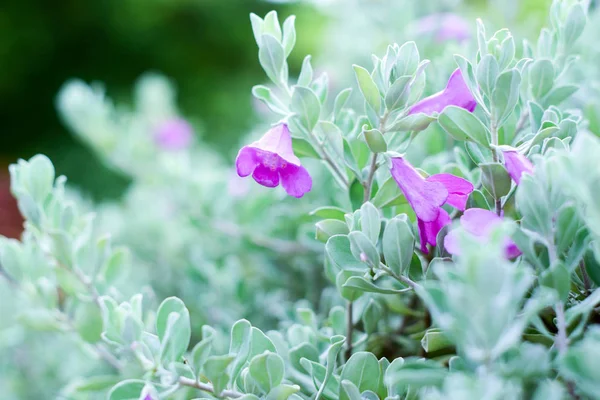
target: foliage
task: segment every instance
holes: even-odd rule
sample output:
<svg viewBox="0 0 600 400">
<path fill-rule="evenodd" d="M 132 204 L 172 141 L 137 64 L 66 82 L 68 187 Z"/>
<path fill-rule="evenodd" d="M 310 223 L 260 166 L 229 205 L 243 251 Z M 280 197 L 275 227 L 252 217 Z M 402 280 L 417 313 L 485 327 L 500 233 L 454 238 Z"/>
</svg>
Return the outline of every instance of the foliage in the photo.
<svg viewBox="0 0 600 400">
<path fill-rule="evenodd" d="M 333 89 L 327 74 L 317 74 L 308 55 L 296 79 L 291 79 L 287 60 L 297 41 L 293 15 L 280 23 L 276 12 L 250 18 L 260 63 L 271 84 L 254 86 L 252 93 L 280 120 L 278 126 L 250 145 L 252 157 L 239 153 L 236 165 L 239 176 L 252 175 L 265 189 L 235 175 L 235 170 L 195 138 L 185 141 L 187 128 L 176 106 L 174 88 L 168 79 L 154 74 L 141 76 L 136 86 L 134 108 L 115 107 L 100 87 L 75 80 L 65 83 L 56 101 L 63 121 L 106 165 L 130 176 L 133 182 L 122 202 L 94 205 L 68 190 L 48 158 L 41 155 L 10 165 L 12 191 L 27 222 L 21 241 L 1 238 L 0 249 L 2 304 L 15 313 L 1 322 L 0 351 L 17 360 L 19 350 L 8 349 L 25 335 L 30 362 L 17 364 L 15 370 L 31 382 L 53 373 L 44 389 L 11 387 L 11 391 L 33 397 L 133 399 L 235 398 L 246 399 L 527 399 L 598 398 L 598 305 L 600 301 L 600 211 L 597 200 L 600 171 L 596 161 L 600 143 L 574 94 L 580 87 L 572 80 L 576 46 L 586 23 L 589 4 L 571 0 L 554 0 L 548 22 L 535 43 L 518 45 L 507 28 L 490 34 L 479 19 L 471 44 L 449 61 L 446 54 L 424 60 L 415 41 L 390 45 L 372 58 L 372 66 L 353 64 L 354 85 Z M 287 192 L 299 167 L 309 170 L 311 186 L 307 195 L 297 200 L 274 188 L 281 181 Z"/>
</svg>

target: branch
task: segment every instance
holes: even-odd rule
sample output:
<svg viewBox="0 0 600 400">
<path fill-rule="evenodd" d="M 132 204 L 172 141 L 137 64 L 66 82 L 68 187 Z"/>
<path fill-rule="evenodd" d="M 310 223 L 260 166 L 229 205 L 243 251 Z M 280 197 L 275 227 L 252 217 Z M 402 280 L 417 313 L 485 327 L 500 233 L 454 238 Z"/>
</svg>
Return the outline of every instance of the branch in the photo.
<svg viewBox="0 0 600 400">
<path fill-rule="evenodd" d="M 387 274 L 391 276 L 402 284 L 414 289 L 420 285 L 409 278 L 404 276 L 398 275 L 394 272 L 388 267 L 382 263 L 380 263 L 379 267 L 384 270 Z"/>
<path fill-rule="evenodd" d="M 353 346 L 352 342 L 353 338 L 353 304 L 350 300 L 347 305 L 347 325 L 346 330 L 347 332 L 346 337 L 346 341 L 347 345 L 345 353 L 345 360 L 348 361 L 352 354 Z"/>
<path fill-rule="evenodd" d="M 239 398 L 245 395 L 234 390 L 224 390 L 220 393 L 216 393 L 212 384 L 199 382 L 190 378 L 180 377 L 179 380 L 179 385 L 184 386 L 195 388 L 207 392 L 214 394 L 218 397 L 235 398 Z"/>
</svg>

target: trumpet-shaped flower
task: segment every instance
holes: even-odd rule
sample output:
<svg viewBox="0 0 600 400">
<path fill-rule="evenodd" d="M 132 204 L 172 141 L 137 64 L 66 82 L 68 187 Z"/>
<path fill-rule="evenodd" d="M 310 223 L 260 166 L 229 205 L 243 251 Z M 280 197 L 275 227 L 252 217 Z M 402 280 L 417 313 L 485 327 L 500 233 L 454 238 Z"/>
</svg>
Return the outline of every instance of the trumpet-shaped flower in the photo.
<svg viewBox="0 0 600 400">
<path fill-rule="evenodd" d="M 471 34 L 469 22 L 457 14 L 451 13 L 437 13 L 425 16 L 417 21 L 417 33 L 421 35 L 432 35 L 437 42 L 442 42 L 452 40 L 459 42 L 467 40 L 471 38 Z"/>
<path fill-rule="evenodd" d="M 281 123 L 272 128 L 259 140 L 242 148 L 239 152 L 236 161 L 237 174 L 241 177 L 252 176 L 256 182 L 266 187 L 277 187 L 280 182 L 287 193 L 292 196 L 299 198 L 312 189 L 312 179 L 293 152 L 291 136 L 287 124 Z"/>
<path fill-rule="evenodd" d="M 427 253 L 427 243 L 435 247 L 438 233 L 445 226 L 449 224 L 451 220 L 447 212 L 442 207 L 445 203 L 464 211 L 468 196 L 473 190 L 473 185 L 465 179 L 449 174 L 438 174 L 423 178 L 419 172 L 402 157 L 394 157 L 392 161 L 391 173 L 409 203 L 415 212 L 417 218 L 422 252 Z"/>
<path fill-rule="evenodd" d="M 503 151 L 505 166 L 508 173 L 513 180 L 516 184 L 520 184 L 521 177 L 524 173 L 531 174 L 533 173 L 533 165 L 526 156 L 520 153 L 515 149 L 509 150 L 501 150 Z"/>
<path fill-rule="evenodd" d="M 460 69 L 456 69 L 452 74 L 445 89 L 421 100 L 412 106 L 409 111 L 409 114 L 423 113 L 429 115 L 436 113 L 440 113 L 448 106 L 455 106 L 463 108 L 471 112 L 473 112 L 477 104 L 474 98 L 465 82 Z"/>
<path fill-rule="evenodd" d="M 485 243 L 493 228 L 502 222 L 502 218 L 491 211 L 484 209 L 476 208 L 472 208 L 465 211 L 460 220 L 461 225 L 464 230 L 483 243 Z M 457 230 L 453 230 L 449 232 L 444 241 L 444 246 L 448 252 L 455 255 L 460 254 L 460 249 Z M 504 240 L 504 253 L 506 258 L 510 259 L 519 256 L 521 252 L 516 245 L 509 237 Z"/>
<path fill-rule="evenodd" d="M 159 125 L 155 135 L 155 142 L 162 148 L 166 150 L 178 150 L 186 148 L 190 145 L 193 137 L 193 129 L 185 120 L 177 118 L 168 120 Z"/>
</svg>

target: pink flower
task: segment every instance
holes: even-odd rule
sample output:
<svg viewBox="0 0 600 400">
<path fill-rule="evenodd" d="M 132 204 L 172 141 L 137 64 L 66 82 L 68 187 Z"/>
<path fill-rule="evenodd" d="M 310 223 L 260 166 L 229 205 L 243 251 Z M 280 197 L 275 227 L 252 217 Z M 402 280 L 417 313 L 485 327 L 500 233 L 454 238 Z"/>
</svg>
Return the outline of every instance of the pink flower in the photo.
<svg viewBox="0 0 600 400">
<path fill-rule="evenodd" d="M 462 178 L 447 173 L 432 175 L 425 179 L 402 157 L 392 158 L 391 173 L 417 216 L 419 232 L 421 243 L 421 251 L 428 254 L 427 243 L 435 247 L 438 233 L 442 228 L 450 223 L 450 216 L 441 206 L 447 203 L 458 209 L 464 210 L 468 196 L 474 189 L 470 182 Z"/>
<path fill-rule="evenodd" d="M 162 148 L 166 150 L 179 150 L 188 147 L 191 143 L 193 136 L 193 129 L 184 119 L 170 119 L 161 124 L 156 131 L 155 138 L 155 142 Z"/>
<path fill-rule="evenodd" d="M 471 35 L 469 24 L 466 20 L 457 14 L 449 13 L 438 13 L 428 15 L 417 21 L 417 33 L 421 35 L 434 35 L 435 41 L 442 42 L 452 40 L 460 42 L 470 39 Z"/>
<path fill-rule="evenodd" d="M 293 152 L 291 136 L 287 124 L 281 123 L 272 128 L 259 140 L 242 148 L 239 152 L 236 161 L 237 174 L 241 177 L 245 177 L 251 174 L 256 182 L 266 187 L 277 187 L 281 181 L 282 186 L 289 195 L 299 198 L 312 189 L 312 179 Z"/>
<path fill-rule="evenodd" d="M 471 112 L 473 112 L 477 104 L 464 80 L 460 69 L 456 69 L 452 74 L 444 90 L 421 100 L 410 108 L 409 114 L 422 113 L 429 115 L 442 112 L 444 108 L 451 105 L 463 108 Z"/>
<path fill-rule="evenodd" d="M 509 150 L 503 150 L 504 160 L 505 166 L 507 171 L 510 176 L 515 182 L 516 184 L 520 184 L 521 177 L 524 173 L 531 174 L 533 173 L 533 165 L 524 155 L 520 153 L 515 149 Z"/>
<path fill-rule="evenodd" d="M 472 208 L 465 211 L 463 215 L 460 219 L 460 223 L 464 230 L 473 236 L 482 243 L 486 242 L 489 235 L 494 227 L 501 223 L 503 219 L 491 211 L 478 208 Z M 447 251 L 451 254 L 456 255 L 460 254 L 460 249 L 457 231 L 453 230 L 445 237 L 444 244 Z M 504 252 L 506 258 L 511 259 L 519 256 L 521 252 L 516 245 L 510 238 L 506 238 L 504 242 Z"/>
</svg>

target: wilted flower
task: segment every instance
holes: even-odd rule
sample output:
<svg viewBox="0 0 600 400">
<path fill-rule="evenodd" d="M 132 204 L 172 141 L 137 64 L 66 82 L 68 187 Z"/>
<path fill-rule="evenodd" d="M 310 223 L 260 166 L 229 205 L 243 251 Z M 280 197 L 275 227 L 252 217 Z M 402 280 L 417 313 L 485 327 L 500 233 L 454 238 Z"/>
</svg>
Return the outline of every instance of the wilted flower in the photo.
<svg viewBox="0 0 600 400">
<path fill-rule="evenodd" d="M 155 140 L 160 147 L 166 150 L 179 150 L 189 146 L 193 137 L 193 129 L 185 120 L 178 118 L 168 120 L 159 125 L 156 131 Z"/>
<path fill-rule="evenodd" d="M 448 203 L 457 209 L 464 210 L 468 196 L 474 189 L 470 182 L 462 178 L 447 173 L 437 174 L 424 178 L 402 157 L 392 158 L 391 173 L 417 216 L 422 252 L 427 253 L 427 243 L 435 247 L 437 235 L 441 229 L 451 221 L 447 212 L 441 206 Z"/>
<path fill-rule="evenodd" d="M 293 152 L 291 136 L 287 124 L 281 123 L 272 128 L 259 140 L 242 148 L 239 152 L 236 161 L 237 174 L 241 177 L 245 177 L 251 174 L 256 182 L 266 187 L 277 187 L 280 182 L 287 193 L 292 196 L 299 198 L 312 189 L 312 179 Z"/>
<path fill-rule="evenodd" d="M 523 173 L 532 174 L 533 172 L 533 165 L 526 156 L 520 153 L 515 149 L 506 150 L 502 149 L 506 169 L 511 178 L 515 181 L 516 184 L 520 184 L 520 181 Z"/>
<path fill-rule="evenodd" d="M 484 209 L 476 208 L 472 208 L 465 211 L 460 220 L 460 224 L 464 230 L 472 235 L 483 243 L 485 243 L 493 228 L 502 222 L 502 218 L 491 211 Z M 453 230 L 445 237 L 444 246 L 448 252 L 455 255 L 460 254 L 460 249 L 457 231 Z M 519 256 L 521 252 L 516 245 L 510 238 L 506 238 L 504 242 L 504 249 L 505 257 L 510 259 Z"/>
<path fill-rule="evenodd" d="M 422 113 L 429 115 L 436 113 L 440 113 L 448 106 L 455 106 L 463 108 L 471 112 L 473 112 L 477 104 L 464 80 L 460 69 L 456 69 L 452 74 L 444 90 L 421 100 L 410 108 L 409 114 Z"/>
<path fill-rule="evenodd" d="M 416 30 L 419 35 L 433 35 L 436 41 L 441 42 L 450 40 L 454 40 L 460 42 L 470 39 L 471 35 L 470 26 L 467 20 L 456 14 L 452 13 L 439 13 L 427 15 L 416 22 L 417 27 Z"/>
</svg>

